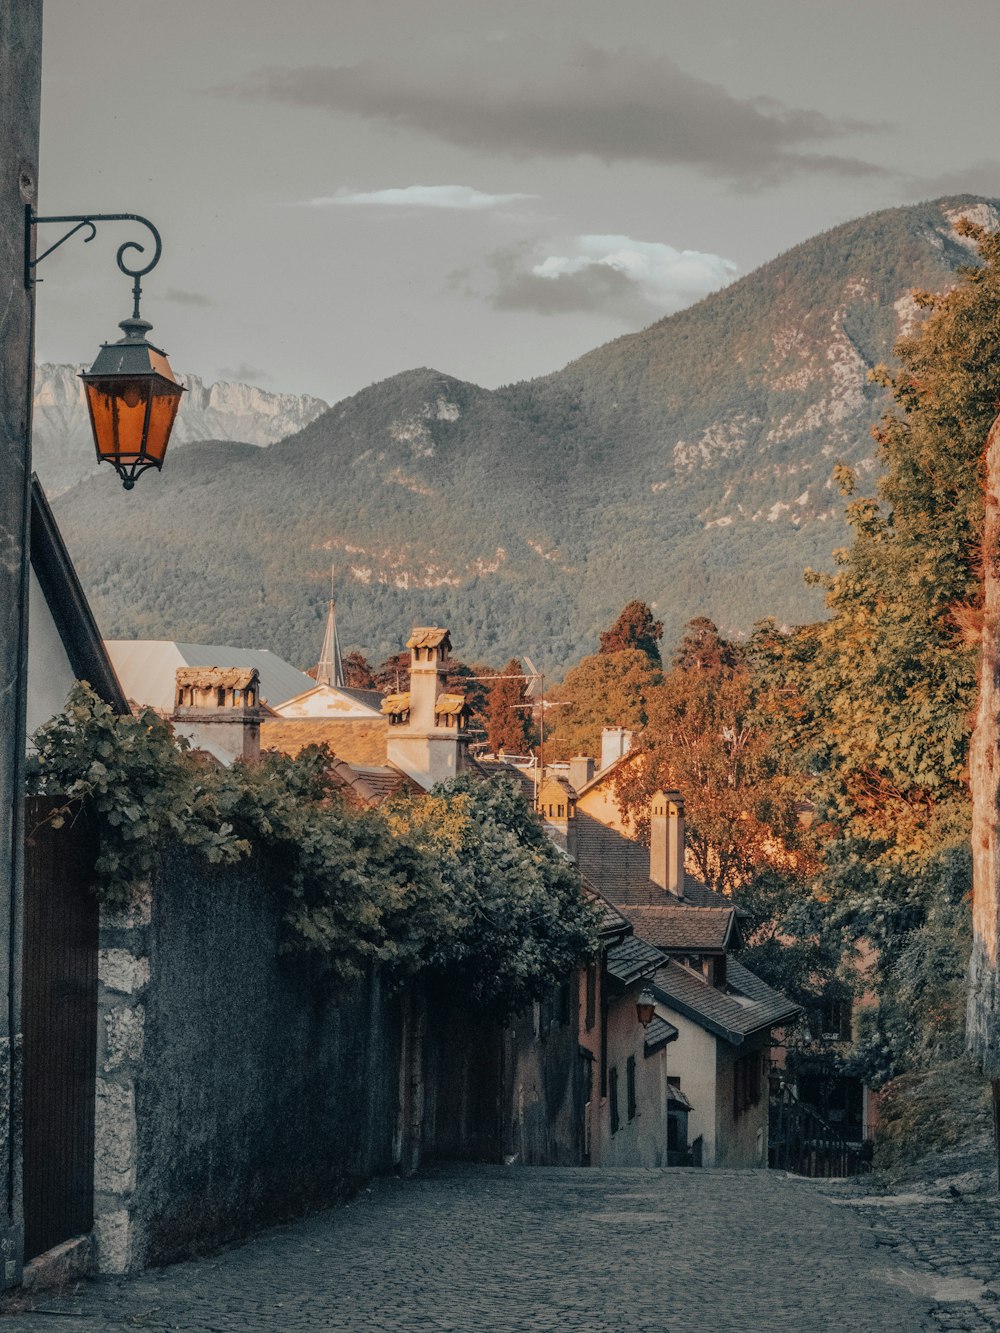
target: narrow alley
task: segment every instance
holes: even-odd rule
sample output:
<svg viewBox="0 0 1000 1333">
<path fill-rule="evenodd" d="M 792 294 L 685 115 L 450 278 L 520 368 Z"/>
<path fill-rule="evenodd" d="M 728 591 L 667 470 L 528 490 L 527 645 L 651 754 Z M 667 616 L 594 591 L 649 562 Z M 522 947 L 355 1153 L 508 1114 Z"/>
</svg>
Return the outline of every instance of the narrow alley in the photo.
<svg viewBox="0 0 1000 1333">
<path fill-rule="evenodd" d="M 11 1319 L 12 1333 L 57 1329 L 256 1330 L 454 1330 L 669 1333 L 754 1329 L 774 1333 L 826 1330 L 990 1330 L 1000 1328 L 1000 1212 L 995 1195 L 967 1199 L 916 1194 L 871 1198 L 845 1182 L 811 1181 L 760 1171 L 526 1169 L 477 1166 L 440 1169 L 409 1180 L 377 1179 L 348 1205 L 266 1232 L 235 1248 L 127 1280 L 105 1279 L 59 1295 L 38 1294 L 33 1309 Z"/>
</svg>

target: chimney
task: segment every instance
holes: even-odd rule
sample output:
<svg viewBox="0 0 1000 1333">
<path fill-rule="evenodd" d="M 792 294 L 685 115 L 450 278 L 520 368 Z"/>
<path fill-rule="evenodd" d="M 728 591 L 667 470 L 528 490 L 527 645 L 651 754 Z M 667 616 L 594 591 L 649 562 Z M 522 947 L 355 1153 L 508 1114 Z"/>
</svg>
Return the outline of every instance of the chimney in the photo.
<svg viewBox="0 0 1000 1333">
<path fill-rule="evenodd" d="M 186 667 L 177 669 L 175 676 L 175 704 L 171 719 L 176 734 L 185 738 L 196 748 L 204 748 L 228 765 L 234 761 L 255 762 L 260 758 L 260 722 L 264 713 L 259 704 L 259 676 L 256 668 Z"/>
<path fill-rule="evenodd" d="M 381 708 L 388 717 L 387 749 L 389 761 L 404 771 L 426 789 L 456 776 L 466 766 L 467 738 L 465 731 L 469 714 L 465 696 L 446 692 L 446 682 L 450 667 L 451 642 L 448 630 L 436 627 L 414 627 L 406 646 L 411 650 L 410 689 L 405 693 L 388 695 Z"/>
<path fill-rule="evenodd" d="M 652 797 L 650 807 L 650 879 L 666 891 L 683 900 L 685 895 L 684 880 L 684 859 L 685 845 L 683 800 L 679 792 L 660 790 Z"/>
<path fill-rule="evenodd" d="M 601 741 L 601 758 L 600 767 L 602 771 L 621 758 L 630 750 L 632 742 L 632 733 L 629 729 L 622 727 L 603 727 Z"/>
<path fill-rule="evenodd" d="M 570 783 L 577 793 L 593 779 L 595 768 L 594 760 L 588 756 L 575 756 L 570 759 L 568 775 Z"/>
</svg>

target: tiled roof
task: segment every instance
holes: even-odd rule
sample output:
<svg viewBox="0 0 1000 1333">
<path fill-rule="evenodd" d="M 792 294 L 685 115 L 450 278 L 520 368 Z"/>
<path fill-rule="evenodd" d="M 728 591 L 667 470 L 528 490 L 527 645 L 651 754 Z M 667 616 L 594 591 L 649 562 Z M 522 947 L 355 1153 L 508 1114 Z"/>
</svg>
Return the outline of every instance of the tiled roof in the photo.
<svg viewBox="0 0 1000 1333">
<path fill-rule="evenodd" d="M 413 627 L 410 638 L 407 640 L 406 647 L 411 649 L 421 647 L 434 648 L 446 641 L 449 648 L 450 646 L 449 630 L 435 627 Z"/>
<path fill-rule="evenodd" d="M 647 848 L 582 812 L 578 809 L 576 815 L 577 858 L 582 872 L 612 901 L 622 906 L 676 905 L 680 901 L 649 879 L 649 852 Z M 691 875 L 685 875 L 685 903 L 693 906 L 730 907 L 726 898 L 708 888 Z"/>
<path fill-rule="evenodd" d="M 632 934 L 632 928 L 626 917 L 612 904 L 600 894 L 597 890 L 586 878 L 582 876 L 585 893 L 598 904 L 602 911 L 602 916 L 599 925 L 599 931 L 603 936 Z"/>
<path fill-rule="evenodd" d="M 675 1104 L 685 1111 L 690 1111 L 695 1108 L 689 1099 L 679 1086 L 674 1084 L 668 1083 L 668 1101 Z"/>
<path fill-rule="evenodd" d="M 665 957 L 660 951 L 643 940 L 632 935 L 613 946 L 607 952 L 607 970 L 609 974 L 624 985 L 629 985 L 643 976 L 651 976 L 658 966 L 662 965 Z"/>
<path fill-rule="evenodd" d="M 738 1045 L 749 1035 L 788 1023 L 801 1012 L 800 1007 L 772 988 L 733 959 L 727 965 L 727 987 L 724 991 L 711 985 L 708 980 L 684 965 L 671 961 L 654 976 L 654 992 L 665 1005 L 733 1044 Z"/>
<path fill-rule="evenodd" d="M 388 693 L 381 701 L 381 713 L 388 715 L 399 715 L 407 711 L 410 706 L 410 692 Z"/>
<path fill-rule="evenodd" d="M 316 681 L 270 651 L 171 641 L 141 640 L 107 640 L 106 646 L 127 697 L 169 713 L 173 709 L 175 694 L 175 672 L 178 667 L 258 668 L 261 700 L 275 707 L 314 688 Z"/>
<path fill-rule="evenodd" d="M 345 794 L 364 805 L 378 805 L 391 796 L 403 790 L 423 795 L 423 789 L 403 772 L 390 765 L 367 766 L 350 764 L 338 758 L 332 766 L 331 774 L 335 783 Z"/>
<path fill-rule="evenodd" d="M 255 667 L 226 668 L 211 666 L 177 668 L 175 678 L 178 686 L 190 686 L 198 688 L 229 688 L 245 690 L 258 681 L 259 675 Z"/>
<path fill-rule="evenodd" d="M 436 716 L 457 716 L 464 712 L 467 707 L 465 695 L 443 693 L 436 699 L 434 712 Z"/>
<path fill-rule="evenodd" d="M 650 1055 L 678 1037 L 679 1033 L 678 1029 L 661 1017 L 656 1015 L 646 1028 L 644 1036 L 644 1054 Z"/>
<path fill-rule="evenodd" d="M 369 707 L 376 712 L 380 712 L 383 695 L 380 691 L 373 689 L 365 689 L 342 686 L 336 686 L 339 693 L 346 695 L 362 705 Z"/>
<path fill-rule="evenodd" d="M 675 906 L 624 907 L 625 914 L 632 923 L 637 935 L 668 952 L 724 952 L 727 948 L 740 943 L 735 909 L 731 907 L 699 907 L 681 905 Z"/>
</svg>

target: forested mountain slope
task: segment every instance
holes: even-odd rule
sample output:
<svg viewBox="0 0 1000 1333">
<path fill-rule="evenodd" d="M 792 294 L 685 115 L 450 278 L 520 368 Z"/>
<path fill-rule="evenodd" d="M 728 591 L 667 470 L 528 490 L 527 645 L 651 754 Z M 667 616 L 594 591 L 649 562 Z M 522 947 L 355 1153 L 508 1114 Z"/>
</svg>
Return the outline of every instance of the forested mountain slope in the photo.
<svg viewBox="0 0 1000 1333">
<path fill-rule="evenodd" d="M 710 614 L 727 633 L 745 630 L 766 614 L 791 623 L 822 615 L 821 599 L 801 578 L 805 565 L 826 565 L 845 534 L 830 470 L 840 458 L 864 472 L 874 468 L 870 430 L 886 400 L 866 376 L 917 316 L 910 289 L 947 287 L 973 254 L 951 225 L 963 213 L 996 225 L 994 203 L 960 197 L 875 213 L 812 239 L 695 306 L 596 350 L 551 376 L 488 391 L 428 369 L 408 371 L 357 393 L 267 450 L 225 441 L 174 450 L 161 476 L 149 475 L 127 496 L 108 469 L 60 498 L 56 510 L 100 622 L 109 636 L 156 636 L 270 647 L 303 666 L 318 656 L 331 560 L 339 569 L 338 613 L 344 641 L 377 658 L 397 648 L 411 622 L 449 624 L 462 657 L 504 660 L 516 651 L 555 668 L 594 648 L 598 629 L 632 596 L 648 600 L 665 623 L 667 643 L 693 614 Z"/>
</svg>

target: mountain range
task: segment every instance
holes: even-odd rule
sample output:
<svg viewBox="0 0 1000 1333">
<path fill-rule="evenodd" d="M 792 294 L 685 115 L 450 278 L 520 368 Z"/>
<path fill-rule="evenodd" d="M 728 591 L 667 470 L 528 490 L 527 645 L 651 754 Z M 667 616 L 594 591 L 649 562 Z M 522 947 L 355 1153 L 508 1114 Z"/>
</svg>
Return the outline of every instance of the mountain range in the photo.
<svg viewBox="0 0 1000 1333">
<path fill-rule="evenodd" d="M 171 437 L 173 446 L 212 439 L 233 439 L 264 447 L 298 431 L 330 407 L 319 398 L 269 392 L 251 384 L 220 382 L 207 385 L 195 374 L 178 375 L 186 390 Z M 51 498 L 93 475 L 94 458 L 91 432 L 79 374 L 86 367 L 43 363 L 36 368 L 33 405 L 33 465 Z"/>
<path fill-rule="evenodd" d="M 874 481 L 872 426 L 888 403 L 867 374 L 921 318 L 911 290 L 948 288 L 975 251 L 953 228 L 961 215 L 998 226 L 1000 201 L 961 196 L 873 213 L 808 240 L 696 305 L 600 347 L 553 374 L 490 391 L 430 369 L 407 370 L 324 410 L 316 399 L 300 410 L 314 418 L 264 450 L 252 442 L 217 439 L 172 450 L 161 475 L 149 474 L 127 495 L 105 468 L 60 495 L 55 509 L 99 621 L 109 637 L 158 637 L 269 647 L 302 666 L 318 658 L 331 564 L 336 566 L 342 640 L 377 660 L 398 649 L 412 623 L 448 624 L 460 656 L 501 662 L 523 652 L 556 673 L 596 645 L 597 634 L 633 596 L 649 601 L 665 624 L 668 645 L 691 616 L 707 613 L 728 633 L 743 633 L 765 615 L 792 624 L 823 615 L 822 597 L 801 578 L 805 566 L 829 567 L 831 550 L 845 541 L 841 502 L 830 475 L 841 459 Z"/>
</svg>

